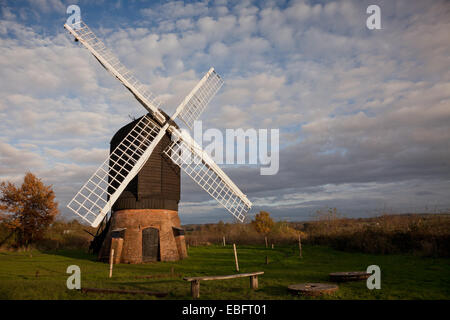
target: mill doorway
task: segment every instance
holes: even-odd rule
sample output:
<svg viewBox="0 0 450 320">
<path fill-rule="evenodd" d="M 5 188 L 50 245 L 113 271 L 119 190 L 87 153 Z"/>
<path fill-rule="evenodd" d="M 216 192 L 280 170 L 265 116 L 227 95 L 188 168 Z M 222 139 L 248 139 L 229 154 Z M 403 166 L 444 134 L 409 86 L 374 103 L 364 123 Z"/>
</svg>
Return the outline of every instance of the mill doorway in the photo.
<svg viewBox="0 0 450 320">
<path fill-rule="evenodd" d="M 150 227 L 142 230 L 142 250 L 143 262 L 159 261 L 159 231 L 158 229 Z"/>
</svg>

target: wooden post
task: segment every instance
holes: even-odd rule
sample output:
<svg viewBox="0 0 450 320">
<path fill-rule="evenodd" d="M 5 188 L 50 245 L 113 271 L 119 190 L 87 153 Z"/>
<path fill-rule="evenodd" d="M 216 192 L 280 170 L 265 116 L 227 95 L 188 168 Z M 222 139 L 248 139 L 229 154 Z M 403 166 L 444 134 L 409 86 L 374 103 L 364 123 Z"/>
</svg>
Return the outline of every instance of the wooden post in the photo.
<svg viewBox="0 0 450 320">
<path fill-rule="evenodd" d="M 223 236 L 223 246 L 226 246 L 226 243 L 225 236 Z"/>
<path fill-rule="evenodd" d="M 269 264 L 269 260 L 267 255 L 265 259 L 266 261 L 266 265 Z"/>
<path fill-rule="evenodd" d="M 302 258 L 302 249 L 301 240 L 301 236 L 300 234 L 298 238 L 299 252 L 299 257 Z"/>
<path fill-rule="evenodd" d="M 237 245 L 233 244 L 234 253 L 236 266 L 236 271 L 240 272 L 239 271 L 239 269 L 238 260 L 236 246 Z"/>
<path fill-rule="evenodd" d="M 258 279 L 257 275 L 253 276 L 250 276 L 250 288 L 253 289 L 258 289 Z"/>
<path fill-rule="evenodd" d="M 118 264 L 120 263 L 121 255 L 123 247 L 123 238 L 112 238 L 111 241 L 111 246 L 110 248 L 114 250 L 114 253 L 113 264 Z"/>
<path fill-rule="evenodd" d="M 272 242 L 271 248 L 274 249 L 274 244 Z"/>
<path fill-rule="evenodd" d="M 191 290 L 192 298 L 195 298 L 193 299 L 199 298 L 200 282 L 199 280 L 194 280 L 192 281 L 191 282 Z"/>
<path fill-rule="evenodd" d="M 265 246 L 267 249 L 268 245 L 267 236 L 265 236 Z"/>
<path fill-rule="evenodd" d="M 110 258 L 110 265 L 109 278 L 113 277 L 112 276 L 113 264 L 114 253 L 114 249 L 111 249 Z"/>
</svg>

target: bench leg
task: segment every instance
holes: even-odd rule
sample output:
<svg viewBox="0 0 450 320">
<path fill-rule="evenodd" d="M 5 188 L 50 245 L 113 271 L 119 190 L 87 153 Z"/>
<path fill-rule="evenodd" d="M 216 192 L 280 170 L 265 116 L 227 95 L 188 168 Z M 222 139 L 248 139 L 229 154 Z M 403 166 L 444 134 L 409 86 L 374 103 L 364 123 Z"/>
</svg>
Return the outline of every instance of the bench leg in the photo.
<svg viewBox="0 0 450 320">
<path fill-rule="evenodd" d="M 250 288 L 253 289 L 258 289 L 258 277 L 256 276 L 250 276 Z"/>
<path fill-rule="evenodd" d="M 191 281 L 191 290 L 192 298 L 194 299 L 199 298 L 200 282 L 199 280 L 193 280 L 195 281 Z"/>
</svg>

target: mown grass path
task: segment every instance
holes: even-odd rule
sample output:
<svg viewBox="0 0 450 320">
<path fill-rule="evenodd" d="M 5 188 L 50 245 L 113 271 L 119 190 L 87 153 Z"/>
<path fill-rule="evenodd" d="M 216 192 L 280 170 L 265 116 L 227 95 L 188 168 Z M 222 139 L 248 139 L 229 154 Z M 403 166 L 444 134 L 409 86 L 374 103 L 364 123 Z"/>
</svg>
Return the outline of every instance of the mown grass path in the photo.
<svg viewBox="0 0 450 320">
<path fill-rule="evenodd" d="M 303 259 L 299 259 L 297 246 L 283 246 L 272 249 L 259 246 L 238 246 L 240 272 L 265 271 L 264 275 L 259 278 L 259 289 L 255 291 L 249 290 L 249 278 L 205 282 L 201 284 L 200 299 L 320 299 L 291 296 L 286 289 L 289 284 L 305 282 L 327 282 L 329 272 L 365 270 L 369 265 L 375 264 L 381 267 L 381 290 L 367 290 L 365 281 L 340 284 L 340 290 L 334 295 L 321 299 L 450 299 L 450 259 L 425 258 L 411 255 L 374 255 L 342 252 L 319 246 L 303 246 Z M 189 258 L 179 262 L 164 262 L 135 265 L 120 264 L 114 266 L 113 278 L 108 279 L 109 265 L 96 261 L 94 256 L 78 251 L 41 252 L 37 251 L 27 252 L 0 252 L 0 299 L 161 299 L 142 295 L 102 294 L 85 294 L 66 288 L 66 280 L 69 275 L 65 273 L 68 265 L 78 265 L 81 269 L 81 286 L 86 287 L 156 291 L 168 292 L 166 299 L 190 299 L 190 284 L 182 279 L 183 276 L 220 275 L 236 273 L 232 246 L 214 246 L 190 247 Z M 140 276 L 152 276 L 155 278 L 137 278 Z M 269 264 L 264 264 L 268 255 Z"/>
</svg>

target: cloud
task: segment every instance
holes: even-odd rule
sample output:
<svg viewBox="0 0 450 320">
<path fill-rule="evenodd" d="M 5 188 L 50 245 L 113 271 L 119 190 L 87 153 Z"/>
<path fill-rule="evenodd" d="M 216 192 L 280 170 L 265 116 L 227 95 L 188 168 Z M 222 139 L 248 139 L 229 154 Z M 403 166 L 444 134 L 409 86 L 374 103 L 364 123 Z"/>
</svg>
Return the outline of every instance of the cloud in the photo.
<svg viewBox="0 0 450 320">
<path fill-rule="evenodd" d="M 66 6 L 59 0 L 32 0 L 28 2 L 30 3 L 30 5 L 35 9 L 43 13 L 49 13 L 53 11 L 55 11 L 61 14 L 65 13 L 67 6 Z"/>
<path fill-rule="evenodd" d="M 44 159 L 37 154 L 31 151 L 24 148 L 17 148 L 8 144 L 4 142 L 0 141 L 0 174 L 14 180 L 24 171 L 43 168 L 44 164 Z"/>
<path fill-rule="evenodd" d="M 101 149 L 97 148 L 87 149 L 76 147 L 75 148 L 67 151 L 63 151 L 56 149 L 46 148 L 45 150 L 47 154 L 54 158 L 55 158 L 67 161 L 74 161 L 82 164 L 86 163 L 95 164 L 101 164 L 107 157 L 109 153 L 109 149 Z"/>
<path fill-rule="evenodd" d="M 322 4 L 309 1 L 292 1 L 282 5 L 272 2 L 241 1 L 232 3 L 219 1 L 187 3 L 177 1 L 158 4 L 122 3 L 120 16 L 113 10 L 103 18 L 86 7 L 82 13 L 94 23 L 93 29 L 130 70 L 162 100 L 166 112 L 171 113 L 207 70 L 213 65 L 225 80 L 225 85 L 202 116 L 204 130 L 211 128 L 281 128 L 280 172 L 274 177 L 260 176 L 258 167 L 225 167 L 226 172 L 255 204 L 254 211 L 268 206 L 277 217 L 307 217 L 318 207 L 339 205 L 355 214 L 390 206 L 395 211 L 428 204 L 441 208 L 449 208 L 447 198 L 441 191 L 449 188 L 450 50 L 448 39 L 450 6 L 444 0 L 426 4 L 419 1 L 381 2 L 383 30 L 369 31 L 365 26 L 367 2 L 333 1 Z M 39 1 L 23 7 L 3 7 L 0 25 L 0 179 L 15 179 L 31 168 L 53 183 L 63 205 L 104 158 L 113 132 L 129 121 L 128 115 L 139 116 L 145 112 L 128 91 L 109 75 L 85 49 L 80 49 L 61 31 L 54 33 L 45 24 L 32 25 L 22 17 L 29 15 L 45 19 L 66 10 L 61 1 Z M 193 221 L 214 221 L 226 214 L 184 176 L 181 213 Z M 125 15 L 127 7 L 142 15 L 139 19 Z M 111 25 L 104 22 L 120 18 L 120 23 Z"/>
<path fill-rule="evenodd" d="M 186 17 L 195 17 L 203 15 L 208 12 L 208 1 L 203 1 L 192 3 L 185 3 L 181 1 L 172 1 L 159 6 L 155 9 L 149 8 L 142 9 L 141 12 L 144 16 L 160 19 L 169 19 L 173 20 Z"/>
</svg>

